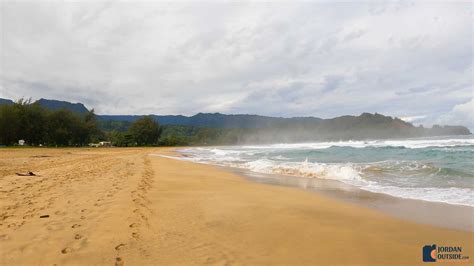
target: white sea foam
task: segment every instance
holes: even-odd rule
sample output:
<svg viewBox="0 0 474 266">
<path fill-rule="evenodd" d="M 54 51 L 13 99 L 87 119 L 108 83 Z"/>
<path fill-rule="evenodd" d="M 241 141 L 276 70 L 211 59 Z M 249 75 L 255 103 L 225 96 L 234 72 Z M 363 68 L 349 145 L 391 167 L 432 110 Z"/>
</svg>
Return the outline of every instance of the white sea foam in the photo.
<svg viewBox="0 0 474 266">
<path fill-rule="evenodd" d="M 249 170 L 262 173 L 279 174 L 311 178 L 331 179 L 338 180 L 361 180 L 361 178 L 358 171 L 353 168 L 351 164 L 333 164 L 311 163 L 306 161 L 301 163 L 289 162 L 280 163 L 266 159 L 259 159 L 259 160 L 248 162 L 240 166 Z"/>
<path fill-rule="evenodd" d="M 382 185 L 372 182 L 371 181 L 369 185 L 359 187 L 363 189 L 371 192 L 387 194 L 392 196 L 404 198 L 421 200 L 428 201 L 445 203 L 457 205 L 474 206 L 473 196 L 472 196 L 474 192 L 473 189 L 467 188 L 454 188 L 456 187 L 444 188 L 428 187 L 422 188 L 418 187 L 414 188 Z"/>
<path fill-rule="evenodd" d="M 247 149 L 326 149 L 332 147 L 351 147 L 355 148 L 376 147 L 401 147 L 414 149 L 432 147 L 445 147 L 468 146 L 474 146 L 474 138 L 458 138 L 456 139 L 416 139 L 394 140 L 382 140 L 360 141 L 341 141 L 325 142 L 305 143 L 277 144 L 265 145 L 243 146 L 240 148 Z"/>
<path fill-rule="evenodd" d="M 398 197 L 461 205 L 474 206 L 473 189 L 467 185 L 465 180 L 460 183 L 459 178 L 455 180 L 448 176 L 445 180 L 436 177 L 442 169 L 429 162 L 429 156 L 419 161 L 413 160 L 382 160 L 363 163 L 356 164 L 350 163 L 323 163 L 305 160 L 300 157 L 307 151 L 325 149 L 332 147 L 343 147 L 360 148 L 371 147 L 375 148 L 394 147 L 402 147 L 408 149 L 430 148 L 437 151 L 456 152 L 464 150 L 470 152 L 474 143 L 474 137 L 467 138 L 420 139 L 359 141 L 322 142 L 314 143 L 280 144 L 250 146 L 205 147 L 185 149 L 180 151 L 188 157 L 177 157 L 176 159 L 241 168 L 260 173 L 277 174 L 315 179 L 328 179 L 337 180 L 372 192 L 383 193 Z M 459 187 L 448 187 L 453 185 Z"/>
</svg>

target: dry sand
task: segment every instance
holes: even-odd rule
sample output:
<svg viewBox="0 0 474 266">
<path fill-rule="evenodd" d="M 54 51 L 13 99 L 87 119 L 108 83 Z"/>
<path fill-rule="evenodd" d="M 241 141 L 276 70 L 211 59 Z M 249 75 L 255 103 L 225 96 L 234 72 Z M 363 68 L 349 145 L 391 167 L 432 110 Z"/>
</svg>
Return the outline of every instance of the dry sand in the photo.
<svg viewBox="0 0 474 266">
<path fill-rule="evenodd" d="M 430 244 L 463 246 L 465 255 L 473 256 L 474 233 L 422 225 L 390 217 L 375 211 L 322 196 L 316 193 L 295 188 L 268 185 L 251 182 L 237 175 L 214 167 L 147 155 L 151 153 L 170 153 L 170 149 L 6 149 L 0 150 L 0 265 L 203 265 L 334 265 L 339 264 L 362 265 L 398 265 L 421 264 L 422 245 Z M 29 170 L 41 175 L 34 177 L 15 176 L 15 172 L 24 172 Z M 47 214 L 50 218 L 39 218 Z"/>
</svg>

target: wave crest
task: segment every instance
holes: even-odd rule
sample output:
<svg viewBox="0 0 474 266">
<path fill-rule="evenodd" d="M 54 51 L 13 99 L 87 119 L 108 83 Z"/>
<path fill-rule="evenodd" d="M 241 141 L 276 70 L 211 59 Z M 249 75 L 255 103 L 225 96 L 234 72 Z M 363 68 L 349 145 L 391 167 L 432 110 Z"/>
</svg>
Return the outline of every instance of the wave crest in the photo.
<svg viewBox="0 0 474 266">
<path fill-rule="evenodd" d="M 361 181 L 362 179 L 357 170 L 350 164 L 334 164 L 312 163 L 307 161 L 300 163 L 279 163 L 266 159 L 261 159 L 259 160 L 253 161 L 243 164 L 243 167 L 252 171 L 263 173 L 278 174 L 311 178 L 315 178 L 339 180 L 356 180 Z"/>
</svg>

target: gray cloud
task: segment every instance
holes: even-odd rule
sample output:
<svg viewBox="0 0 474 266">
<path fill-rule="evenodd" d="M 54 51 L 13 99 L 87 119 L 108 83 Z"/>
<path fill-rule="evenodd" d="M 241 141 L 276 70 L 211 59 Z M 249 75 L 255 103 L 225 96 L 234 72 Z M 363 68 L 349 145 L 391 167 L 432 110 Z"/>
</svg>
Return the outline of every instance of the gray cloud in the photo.
<svg viewBox="0 0 474 266">
<path fill-rule="evenodd" d="M 50 98 L 82 102 L 103 114 L 193 114 L 198 112 L 255 113 L 264 115 L 329 117 L 346 114 L 358 114 L 365 111 L 409 118 L 416 123 L 430 124 L 444 122 L 462 123 L 472 127 L 472 116 L 466 114 L 473 97 L 473 44 L 472 5 L 468 2 L 451 3 L 408 1 L 374 3 L 366 2 L 348 3 L 310 2 L 292 3 L 288 2 L 268 3 L 249 2 L 235 3 L 201 2 L 197 3 L 127 2 L 55 2 L 4 2 L 0 5 L 1 23 L 0 97 L 17 98 L 21 97 Z"/>
</svg>

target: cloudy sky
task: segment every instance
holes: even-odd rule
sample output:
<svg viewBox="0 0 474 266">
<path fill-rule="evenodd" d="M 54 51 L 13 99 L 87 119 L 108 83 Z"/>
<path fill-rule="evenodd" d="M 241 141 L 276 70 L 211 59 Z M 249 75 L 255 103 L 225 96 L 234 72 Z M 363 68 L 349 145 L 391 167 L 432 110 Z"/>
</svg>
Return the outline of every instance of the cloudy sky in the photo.
<svg viewBox="0 0 474 266">
<path fill-rule="evenodd" d="M 473 73 L 473 6 L 471 2 L 398 1 L 394 2 L 277 2 L 273 3 L 253 2 L 143 2 L 139 3 L 125 2 L 2 2 L 0 6 L 1 25 L 0 97 L 14 99 L 24 97 L 57 99 L 83 103 L 100 114 L 181 114 L 190 115 L 201 112 L 244 113 L 278 116 L 315 116 L 324 118 L 364 112 L 374 112 L 401 117 L 416 124 L 464 124 L 474 130 Z"/>
</svg>

